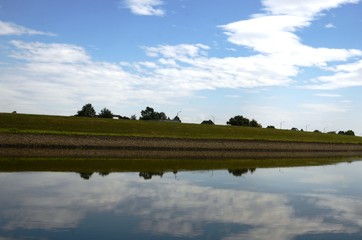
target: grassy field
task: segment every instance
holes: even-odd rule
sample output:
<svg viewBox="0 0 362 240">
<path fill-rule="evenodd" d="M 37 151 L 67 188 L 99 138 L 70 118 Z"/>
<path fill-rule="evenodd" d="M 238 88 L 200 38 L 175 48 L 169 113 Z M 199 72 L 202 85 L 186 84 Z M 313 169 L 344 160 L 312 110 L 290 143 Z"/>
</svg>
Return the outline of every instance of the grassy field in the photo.
<svg viewBox="0 0 362 240">
<path fill-rule="evenodd" d="M 54 134 L 67 134 L 94 135 L 146 137 L 186 138 L 197 139 L 229 139 L 252 140 L 268 140 L 291 141 L 316 142 L 355 143 L 362 144 L 362 137 L 346 136 L 333 134 L 329 134 L 306 132 L 300 132 L 285 130 L 255 128 L 214 125 L 207 125 L 193 124 L 144 121 L 121 120 L 92 118 L 53 116 L 0 113 L 0 132 L 7 133 L 31 133 Z"/>
</svg>

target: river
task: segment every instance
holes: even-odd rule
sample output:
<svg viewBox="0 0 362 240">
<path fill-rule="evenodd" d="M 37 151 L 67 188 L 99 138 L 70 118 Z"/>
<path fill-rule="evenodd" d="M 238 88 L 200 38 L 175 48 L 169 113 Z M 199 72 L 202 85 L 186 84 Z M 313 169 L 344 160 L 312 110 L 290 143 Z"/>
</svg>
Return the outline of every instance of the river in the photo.
<svg viewBox="0 0 362 240">
<path fill-rule="evenodd" d="M 0 240 L 29 239 L 169 239 L 271 239 L 279 240 L 296 239 L 362 239 L 362 161 L 322 166 L 302 167 L 233 169 L 194 171 L 162 172 L 95 173 L 55 172 L 0 172 Z"/>
</svg>

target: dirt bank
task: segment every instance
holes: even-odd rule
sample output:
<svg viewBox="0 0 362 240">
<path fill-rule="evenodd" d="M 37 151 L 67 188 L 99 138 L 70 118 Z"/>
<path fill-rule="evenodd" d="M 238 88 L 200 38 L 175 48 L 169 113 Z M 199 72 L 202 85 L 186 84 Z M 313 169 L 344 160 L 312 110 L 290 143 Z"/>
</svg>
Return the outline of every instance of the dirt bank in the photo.
<svg viewBox="0 0 362 240">
<path fill-rule="evenodd" d="M 70 135 L 14 134 L 0 133 L 0 157 L 109 157 L 132 158 L 243 158 L 264 158 L 287 157 L 335 157 L 362 156 L 362 144 L 357 144 L 315 143 L 247 140 L 226 140 L 158 138 L 127 137 L 109 136 L 92 136 Z"/>
</svg>

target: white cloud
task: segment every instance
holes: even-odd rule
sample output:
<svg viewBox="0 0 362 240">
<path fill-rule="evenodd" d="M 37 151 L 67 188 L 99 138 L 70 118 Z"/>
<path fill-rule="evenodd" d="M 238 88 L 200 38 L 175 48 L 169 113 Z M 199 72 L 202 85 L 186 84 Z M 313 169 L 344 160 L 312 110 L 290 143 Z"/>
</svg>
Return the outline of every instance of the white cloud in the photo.
<svg viewBox="0 0 362 240">
<path fill-rule="evenodd" d="M 55 63 L 69 63 L 86 62 L 91 59 L 83 48 L 75 45 L 65 44 L 58 44 L 54 43 L 52 44 L 48 44 L 37 42 L 28 43 L 26 42 L 14 40 L 10 42 L 19 50 L 13 53 L 12 57 L 20 59 L 34 62 Z"/>
<path fill-rule="evenodd" d="M 10 41 L 14 48 L 10 56 L 19 60 L 16 64 L 0 66 L 0 92 L 5 93 L 0 95 L 0 108 L 10 111 L 15 108 L 20 112 L 32 112 L 54 114 L 73 114 L 80 103 L 91 102 L 99 108 L 106 106 L 111 109 L 119 109 L 119 103 L 136 104 L 140 102 L 155 103 L 170 103 L 172 99 L 188 96 L 195 90 L 187 81 L 191 77 L 186 75 L 186 83 L 179 77 L 177 78 L 179 70 L 166 69 L 160 70 L 156 64 L 151 62 L 140 62 L 128 71 L 123 70 L 124 64 L 117 64 L 106 62 L 93 61 L 84 48 L 75 45 L 54 43 L 50 44 L 35 42 Z M 194 76 L 198 72 L 188 70 L 188 74 Z M 63 108 L 64 113 L 58 111 Z M 132 67 L 130 64 L 127 68 Z"/>
<path fill-rule="evenodd" d="M 337 98 L 342 97 L 342 95 L 338 94 L 323 93 L 317 93 L 314 95 L 320 97 L 324 97 Z"/>
<path fill-rule="evenodd" d="M 302 44 L 300 38 L 294 33 L 299 29 L 310 25 L 310 19 L 305 17 L 289 15 L 272 15 L 270 16 L 261 16 L 247 20 L 244 20 L 228 24 L 220 27 L 224 30 L 230 42 L 239 45 L 248 47 L 258 52 L 269 55 L 276 58 L 280 61 L 293 66 L 326 66 L 328 62 L 337 61 L 345 61 L 350 58 L 356 56 L 362 56 L 362 51 L 354 49 L 341 49 L 319 48 L 315 48 Z"/>
<path fill-rule="evenodd" d="M 333 72 L 333 74 L 315 78 L 307 87 L 315 89 L 334 89 L 342 87 L 362 86 L 362 61 L 329 67 L 329 63 L 337 61 L 345 61 L 362 56 L 362 50 L 350 49 L 316 48 L 305 45 L 297 34 L 300 29 L 308 27 L 321 12 L 344 3 L 354 3 L 358 1 L 287 1 L 262 1 L 265 7 L 266 13 L 254 16 L 250 19 L 231 23 L 221 26 L 231 43 L 253 49 L 256 53 L 250 56 L 230 57 L 209 57 L 210 47 L 200 43 L 196 44 L 160 45 L 143 47 L 147 56 L 151 57 L 150 61 L 117 64 L 109 62 L 94 61 L 83 47 L 70 44 L 10 41 L 15 48 L 9 56 L 20 60 L 12 66 L 0 66 L 0 91 L 7 94 L 1 94 L 0 108 L 21 111 L 18 106 L 23 106 L 27 112 L 39 112 L 39 101 L 44 104 L 43 109 L 52 109 L 55 103 L 61 103 L 64 109 L 74 109 L 75 103 L 84 102 L 96 102 L 111 109 L 120 102 L 168 103 L 180 98 L 193 95 L 196 91 L 223 88 L 254 88 L 274 86 L 287 86 L 296 82 L 302 67 L 319 67 Z M 163 10 L 159 9 L 163 2 L 147 0 L 140 1 L 128 0 L 126 4 L 135 14 L 154 15 L 164 15 Z M 304 105 L 304 109 L 317 110 L 322 106 L 314 105 Z"/>
<path fill-rule="evenodd" d="M 54 36 L 54 34 L 48 32 L 44 32 L 31 29 L 25 27 L 9 22 L 5 22 L 0 20 L 0 36 L 3 35 L 43 35 Z"/>
<path fill-rule="evenodd" d="M 231 23 L 220 27 L 225 31 L 225 34 L 229 36 L 228 40 L 235 44 L 249 47 L 256 51 L 264 53 L 270 53 L 285 52 L 299 45 L 299 39 L 296 35 L 292 33 L 297 27 L 301 27 L 309 25 L 308 21 L 301 17 L 289 15 L 283 15 L 279 16 L 263 16 Z"/>
<path fill-rule="evenodd" d="M 265 7 L 266 11 L 274 15 L 291 15 L 304 17 L 309 18 L 315 17 L 315 15 L 323 11 L 338 7 L 344 4 L 358 3 L 361 0 L 325 0 L 321 1 L 311 0 L 298 1 L 282 0 L 263 0 L 262 2 Z"/>
<path fill-rule="evenodd" d="M 80 102 L 91 102 L 102 107 L 106 106 L 111 109 L 118 108 L 119 102 L 140 103 L 169 103 L 185 97 L 193 95 L 195 91 L 222 88 L 250 88 L 264 86 L 278 86 L 290 84 L 288 76 L 296 73 L 294 68 L 262 55 L 248 57 L 218 58 L 207 58 L 208 46 L 200 44 L 182 44 L 174 46 L 163 45 L 152 48 L 145 48 L 146 53 L 157 58 L 154 62 L 137 62 L 133 64 L 99 62 L 92 60 L 84 48 L 69 44 L 11 41 L 13 48 L 10 56 L 19 60 L 16 65 L 8 66 L 0 66 L 0 82 L 1 90 L 7 93 L 1 95 L 0 107 L 6 111 L 33 112 L 55 114 L 72 114 Z M 58 106 L 58 109 L 68 109 L 63 112 L 55 112 L 54 105 Z M 127 71 L 121 67 L 127 67 Z"/>
<path fill-rule="evenodd" d="M 132 13 L 137 15 L 154 16 L 161 16 L 165 15 L 165 11 L 159 7 L 164 4 L 162 0 L 125 0 L 124 2 L 126 7 L 130 9 Z"/>
<path fill-rule="evenodd" d="M 315 78 L 311 84 L 305 87 L 311 89 L 321 89 L 326 90 L 343 88 L 352 87 L 357 87 L 362 86 L 362 60 L 360 60 L 355 62 L 344 64 L 338 66 L 333 69 L 335 73 L 331 75 L 322 76 Z"/>
<path fill-rule="evenodd" d="M 353 58 L 362 56 L 362 51 L 358 49 L 337 49 L 320 47 L 316 48 L 304 44 L 297 34 L 298 30 L 309 26 L 316 17 L 323 11 L 348 3 L 357 3 L 357 0 L 337 0 L 315 1 L 310 0 L 304 1 L 290 1 L 284 0 L 280 1 L 274 0 L 266 0 L 262 2 L 265 7 L 266 14 L 254 15 L 251 19 L 239 21 L 220 26 L 228 37 L 228 41 L 234 44 L 249 48 L 264 55 L 271 62 L 278 61 L 278 65 L 290 70 L 291 71 L 280 74 L 284 77 L 293 77 L 297 76 L 301 67 L 318 67 L 327 70 L 330 63 L 342 61 L 347 61 Z M 348 81 L 352 75 L 361 75 L 355 71 L 350 75 L 342 74 L 345 80 L 344 86 L 355 86 L 357 79 Z M 333 81 L 328 77 L 317 78 L 317 81 Z M 337 67 L 335 69 L 341 71 L 343 70 Z M 337 77 L 341 77 L 340 72 Z"/>
<path fill-rule="evenodd" d="M 330 29 L 331 28 L 336 28 L 334 24 L 330 23 L 329 23 L 325 25 L 325 27 Z"/>
</svg>

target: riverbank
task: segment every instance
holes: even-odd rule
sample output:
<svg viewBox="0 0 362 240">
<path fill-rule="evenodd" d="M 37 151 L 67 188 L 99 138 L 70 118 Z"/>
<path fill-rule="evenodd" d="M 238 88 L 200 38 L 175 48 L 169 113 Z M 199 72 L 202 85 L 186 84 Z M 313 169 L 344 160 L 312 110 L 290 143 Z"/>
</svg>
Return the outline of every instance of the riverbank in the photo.
<svg viewBox="0 0 362 240">
<path fill-rule="evenodd" d="M 362 144 L 315 142 L 281 141 L 259 140 L 213 139 L 164 138 L 144 137 L 73 135 L 69 134 L 65 135 L 14 133 L 0 133 L 0 157 L 48 157 L 57 158 L 61 157 L 72 158 L 123 158 L 154 159 L 233 159 L 268 158 L 309 158 L 362 156 Z"/>
</svg>

